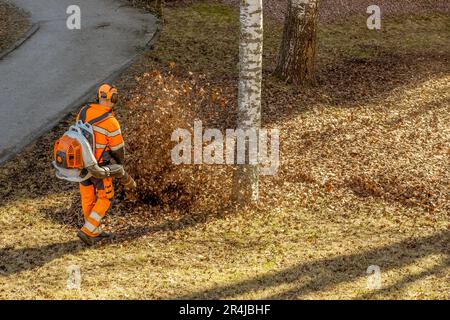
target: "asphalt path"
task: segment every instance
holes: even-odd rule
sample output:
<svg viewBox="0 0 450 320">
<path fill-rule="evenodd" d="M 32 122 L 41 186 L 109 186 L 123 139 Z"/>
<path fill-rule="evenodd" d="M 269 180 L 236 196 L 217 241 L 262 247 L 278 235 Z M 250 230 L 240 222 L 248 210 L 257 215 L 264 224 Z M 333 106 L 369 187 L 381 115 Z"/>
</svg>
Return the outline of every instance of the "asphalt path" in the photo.
<svg viewBox="0 0 450 320">
<path fill-rule="evenodd" d="M 34 25 L 40 28 L 16 49 L 0 60 L 0 163 L 8 159 L 32 141 L 50 129 L 68 113 L 90 96 L 101 82 L 115 78 L 121 72 L 140 54 L 144 51 L 157 30 L 157 19 L 152 15 L 129 6 L 128 2 L 120 0 L 10 0 L 16 5 L 29 12 Z M 70 30 L 67 26 L 67 20 L 71 15 L 66 12 L 70 5 L 78 5 L 81 13 L 81 29 Z"/>
</svg>

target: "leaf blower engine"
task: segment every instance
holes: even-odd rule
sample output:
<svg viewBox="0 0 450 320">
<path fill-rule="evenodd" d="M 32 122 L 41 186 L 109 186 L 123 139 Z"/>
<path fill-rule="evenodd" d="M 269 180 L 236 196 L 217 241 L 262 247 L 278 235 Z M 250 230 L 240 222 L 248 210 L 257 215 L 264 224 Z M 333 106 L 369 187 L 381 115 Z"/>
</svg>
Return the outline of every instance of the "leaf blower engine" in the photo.
<svg viewBox="0 0 450 320">
<path fill-rule="evenodd" d="M 126 173 L 122 165 L 116 164 L 105 166 L 99 166 L 93 152 L 95 144 L 95 138 L 93 129 L 91 124 L 78 121 L 75 125 L 71 126 L 67 132 L 59 139 L 54 144 L 53 160 L 52 164 L 56 170 L 56 175 L 58 178 L 73 182 L 81 182 L 93 177 L 101 179 L 108 177 L 113 177 L 121 179 L 121 183 L 127 187 L 131 187 L 136 184 L 133 179 Z"/>
</svg>

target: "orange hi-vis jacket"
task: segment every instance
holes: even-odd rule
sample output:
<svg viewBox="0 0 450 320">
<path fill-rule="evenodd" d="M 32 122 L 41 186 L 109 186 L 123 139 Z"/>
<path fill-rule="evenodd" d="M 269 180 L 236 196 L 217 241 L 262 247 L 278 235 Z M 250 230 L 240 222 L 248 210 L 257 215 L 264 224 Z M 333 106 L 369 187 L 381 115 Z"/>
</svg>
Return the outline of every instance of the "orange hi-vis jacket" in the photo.
<svg viewBox="0 0 450 320">
<path fill-rule="evenodd" d="M 106 157 L 109 151 L 116 151 L 124 147 L 124 140 L 121 132 L 120 125 L 110 108 L 97 104 L 89 104 L 82 108 L 78 115 L 76 121 L 81 120 L 84 122 L 88 122 L 96 119 L 100 119 L 100 121 L 94 123 L 92 127 L 94 131 L 95 141 L 94 155 L 99 164 L 110 160 Z"/>
</svg>

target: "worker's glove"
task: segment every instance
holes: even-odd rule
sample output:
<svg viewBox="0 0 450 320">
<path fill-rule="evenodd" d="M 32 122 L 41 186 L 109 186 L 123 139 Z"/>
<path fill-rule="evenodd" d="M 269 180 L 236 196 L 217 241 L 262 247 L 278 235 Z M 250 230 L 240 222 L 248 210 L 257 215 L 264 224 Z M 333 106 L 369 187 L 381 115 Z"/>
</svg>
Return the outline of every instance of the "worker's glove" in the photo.
<svg viewBox="0 0 450 320">
<path fill-rule="evenodd" d="M 95 178 L 102 179 L 110 177 L 117 178 L 123 178 L 125 175 L 125 171 L 122 165 L 115 164 L 101 167 L 96 164 L 92 166 L 87 168 L 87 169 Z"/>
<path fill-rule="evenodd" d="M 102 167 L 106 172 L 108 177 L 118 178 L 120 179 L 124 177 L 125 175 L 125 171 L 122 165 L 114 164 L 113 164 L 103 167 Z"/>
<path fill-rule="evenodd" d="M 138 186 L 137 185 L 135 181 L 129 174 L 125 172 L 124 176 L 121 178 L 120 182 L 124 185 L 125 189 L 130 190 L 134 189 Z"/>
</svg>

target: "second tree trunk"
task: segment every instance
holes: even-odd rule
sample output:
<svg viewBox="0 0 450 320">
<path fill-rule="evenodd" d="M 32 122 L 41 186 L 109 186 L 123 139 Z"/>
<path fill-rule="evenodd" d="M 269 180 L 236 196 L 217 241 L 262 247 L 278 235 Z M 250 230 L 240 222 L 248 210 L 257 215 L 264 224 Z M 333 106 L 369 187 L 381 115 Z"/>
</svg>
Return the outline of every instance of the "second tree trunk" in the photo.
<svg viewBox="0 0 450 320">
<path fill-rule="evenodd" d="M 317 32 L 318 0 L 289 0 L 288 5 L 288 9 L 285 20 L 282 43 L 281 44 L 278 58 L 277 67 L 275 72 L 279 77 L 287 82 L 298 85 L 315 84 L 316 80 L 315 75 L 316 37 Z"/>
</svg>

